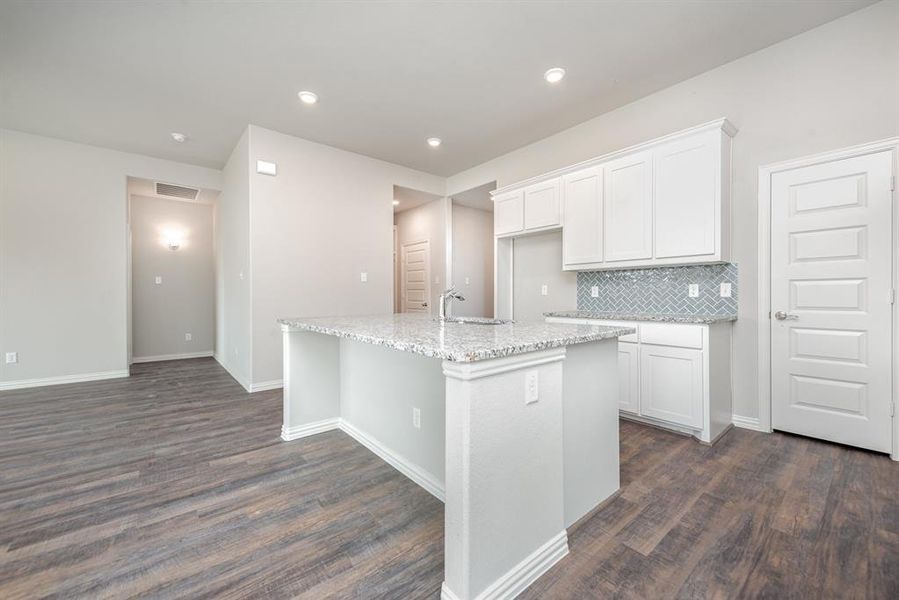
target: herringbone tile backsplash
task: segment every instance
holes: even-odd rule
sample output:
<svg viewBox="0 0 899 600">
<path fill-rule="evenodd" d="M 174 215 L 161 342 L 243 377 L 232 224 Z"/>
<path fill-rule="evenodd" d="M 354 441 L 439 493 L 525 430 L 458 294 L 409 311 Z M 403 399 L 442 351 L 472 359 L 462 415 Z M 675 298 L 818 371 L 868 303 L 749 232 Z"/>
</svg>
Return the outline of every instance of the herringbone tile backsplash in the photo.
<svg viewBox="0 0 899 600">
<path fill-rule="evenodd" d="M 722 315 L 735 315 L 737 311 L 738 274 L 737 265 L 732 263 L 722 264 L 651 268 L 626 270 L 578 272 L 577 277 L 577 309 L 587 311 L 645 314 Z M 721 282 L 731 282 L 733 295 L 729 298 L 720 298 L 720 286 Z M 699 297 L 693 298 L 688 297 L 688 286 L 693 283 L 699 284 Z M 598 286 L 600 295 L 596 298 L 591 297 L 591 286 Z"/>
</svg>

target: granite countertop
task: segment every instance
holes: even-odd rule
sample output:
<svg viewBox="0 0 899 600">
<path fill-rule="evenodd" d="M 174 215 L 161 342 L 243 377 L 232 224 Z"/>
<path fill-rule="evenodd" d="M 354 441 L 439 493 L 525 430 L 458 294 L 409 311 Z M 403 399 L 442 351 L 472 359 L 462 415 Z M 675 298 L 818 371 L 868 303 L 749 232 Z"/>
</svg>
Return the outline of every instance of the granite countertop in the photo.
<svg viewBox="0 0 899 600">
<path fill-rule="evenodd" d="M 431 315 L 398 314 L 354 317 L 283 318 L 278 320 L 284 331 L 308 331 L 345 338 L 455 362 L 473 362 L 617 337 L 635 332 L 635 328 L 551 323 L 540 321 L 511 322 L 499 325 L 448 323 L 441 325 Z"/>
<path fill-rule="evenodd" d="M 737 315 L 717 315 L 661 314 L 641 314 L 617 312 L 602 312 L 575 310 L 568 311 L 556 311 L 543 313 L 547 317 L 629 321 L 640 321 L 699 324 L 709 324 L 736 321 Z"/>
</svg>

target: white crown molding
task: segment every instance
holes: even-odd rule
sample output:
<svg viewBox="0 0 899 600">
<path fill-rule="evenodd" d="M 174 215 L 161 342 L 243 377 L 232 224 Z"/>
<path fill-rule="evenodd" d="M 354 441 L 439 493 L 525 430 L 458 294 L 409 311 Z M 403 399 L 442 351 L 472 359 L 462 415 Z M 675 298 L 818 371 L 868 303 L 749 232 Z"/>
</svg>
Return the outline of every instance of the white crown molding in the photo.
<svg viewBox="0 0 899 600">
<path fill-rule="evenodd" d="M 126 368 L 125 370 L 118 370 L 62 376 L 8 381 L 4 382 L 0 382 L 0 391 L 21 389 L 66 384 L 87 382 L 110 379 L 124 378 L 129 377 L 130 373 Z"/>
<path fill-rule="evenodd" d="M 204 351 L 200 352 L 173 354 L 137 357 L 132 357 L 132 363 L 145 363 L 175 360 L 180 360 L 198 358 L 214 357 L 213 351 Z"/>
<path fill-rule="evenodd" d="M 651 148 L 659 144 L 671 141 L 678 138 L 696 134 L 704 131 L 721 130 L 730 137 L 736 136 L 737 128 L 725 118 L 720 118 L 715 120 L 665 135 L 660 137 L 567 166 L 501 187 L 491 192 L 491 199 L 508 191 L 514 190 L 552 178 L 559 177 L 566 174 L 586 168 L 629 154 Z"/>
</svg>

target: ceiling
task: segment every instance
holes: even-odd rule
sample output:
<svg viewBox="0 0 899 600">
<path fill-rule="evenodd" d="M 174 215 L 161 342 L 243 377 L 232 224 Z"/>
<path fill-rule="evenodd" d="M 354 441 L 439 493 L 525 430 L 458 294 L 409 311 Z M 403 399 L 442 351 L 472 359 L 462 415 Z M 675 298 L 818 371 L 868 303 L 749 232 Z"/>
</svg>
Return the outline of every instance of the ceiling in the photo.
<svg viewBox="0 0 899 600">
<path fill-rule="evenodd" d="M 0 3 L 0 126 L 220 169 L 248 122 L 439 175 L 455 173 L 872 3 L 868 0 L 732 0 L 725 2 L 616 1 L 592 2 L 279 2 L 257 3 L 77 1 L 32 3 L 13 0 Z M 555 87 L 543 82 L 542 73 L 553 65 L 567 68 L 568 76 Z M 296 99 L 300 90 L 316 91 L 320 103 L 307 107 Z M 172 130 L 188 134 L 188 142 L 178 145 L 169 137 Z M 424 143 L 428 136 L 442 137 L 443 145 L 434 150 Z"/>
<path fill-rule="evenodd" d="M 394 212 L 397 213 L 412 209 L 435 200 L 440 200 L 443 196 L 435 195 L 430 193 L 401 186 L 394 185 L 394 201 L 398 202 L 393 208 Z"/>
<path fill-rule="evenodd" d="M 493 212 L 494 206 L 490 194 L 496 187 L 496 182 L 495 181 L 452 195 L 453 203 L 490 212 Z"/>
<path fill-rule="evenodd" d="M 217 199 L 221 191 L 203 188 L 193 188 L 198 190 L 197 196 L 194 200 L 162 195 L 158 194 L 156 188 L 157 181 L 133 177 L 127 177 L 127 190 L 129 195 L 133 195 L 172 201 L 178 201 L 205 204 L 213 204 Z"/>
</svg>

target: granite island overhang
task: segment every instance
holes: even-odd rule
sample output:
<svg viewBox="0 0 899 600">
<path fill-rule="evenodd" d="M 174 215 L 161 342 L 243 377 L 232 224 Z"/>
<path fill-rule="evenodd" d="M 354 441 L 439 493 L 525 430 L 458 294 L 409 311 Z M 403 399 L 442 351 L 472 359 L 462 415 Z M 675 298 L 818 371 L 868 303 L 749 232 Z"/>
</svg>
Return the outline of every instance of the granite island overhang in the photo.
<svg viewBox="0 0 899 600">
<path fill-rule="evenodd" d="M 567 529 L 619 489 L 617 337 L 635 331 L 631 328 L 560 324 L 535 321 L 494 324 L 441 323 L 427 315 L 401 314 L 357 317 L 280 318 L 284 340 L 284 406 L 282 439 L 289 441 L 335 429 L 343 430 L 445 503 L 445 575 L 442 591 L 443 599 L 513 598 L 568 553 Z"/>
</svg>

